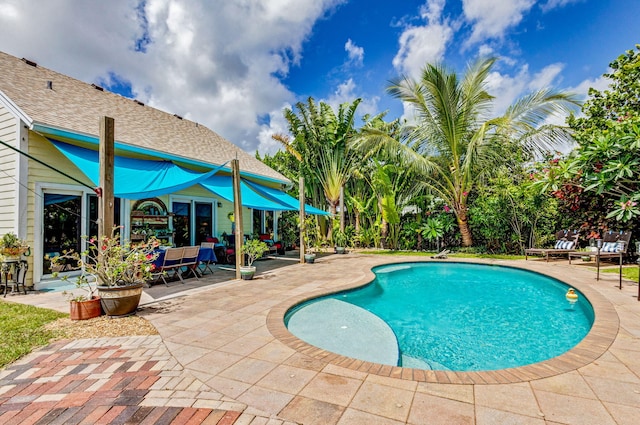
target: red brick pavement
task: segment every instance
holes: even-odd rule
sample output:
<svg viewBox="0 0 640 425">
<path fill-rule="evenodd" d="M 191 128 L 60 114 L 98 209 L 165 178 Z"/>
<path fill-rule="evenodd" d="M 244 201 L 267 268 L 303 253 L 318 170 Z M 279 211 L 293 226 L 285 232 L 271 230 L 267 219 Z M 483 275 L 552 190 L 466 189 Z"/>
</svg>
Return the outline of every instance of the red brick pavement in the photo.
<svg viewBox="0 0 640 425">
<path fill-rule="evenodd" d="M 160 371 L 152 370 L 157 361 L 149 360 L 129 371 L 137 362 L 126 356 L 127 350 L 121 350 L 119 346 L 77 349 L 64 349 L 70 341 L 61 341 L 48 346 L 46 354 L 31 356 L 30 360 L 13 364 L 1 371 L 0 388 L 0 424 L 8 425 L 101 424 L 194 424 L 227 425 L 234 424 L 241 412 L 205 408 L 185 407 L 161 407 L 140 405 L 152 386 L 160 377 Z M 108 354 L 108 358 L 100 357 Z"/>
</svg>

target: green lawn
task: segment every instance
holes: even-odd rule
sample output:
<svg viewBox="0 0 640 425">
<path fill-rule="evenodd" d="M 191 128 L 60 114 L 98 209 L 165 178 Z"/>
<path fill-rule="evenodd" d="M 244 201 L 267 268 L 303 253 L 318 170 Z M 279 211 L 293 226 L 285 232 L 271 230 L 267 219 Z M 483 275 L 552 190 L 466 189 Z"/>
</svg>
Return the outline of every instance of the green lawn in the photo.
<svg viewBox="0 0 640 425">
<path fill-rule="evenodd" d="M 637 265 L 630 265 L 628 266 L 623 266 L 622 274 L 624 279 L 630 280 L 638 283 L 638 278 L 639 274 Z M 601 269 L 601 272 L 606 273 L 613 273 L 617 274 L 619 271 L 619 267 L 603 269 Z"/>
<path fill-rule="evenodd" d="M 46 345 L 58 335 L 54 332 L 44 329 L 43 325 L 69 315 L 51 310 L 25 305 L 0 300 L 0 368 L 12 362 L 29 353 L 35 348 Z"/>
</svg>

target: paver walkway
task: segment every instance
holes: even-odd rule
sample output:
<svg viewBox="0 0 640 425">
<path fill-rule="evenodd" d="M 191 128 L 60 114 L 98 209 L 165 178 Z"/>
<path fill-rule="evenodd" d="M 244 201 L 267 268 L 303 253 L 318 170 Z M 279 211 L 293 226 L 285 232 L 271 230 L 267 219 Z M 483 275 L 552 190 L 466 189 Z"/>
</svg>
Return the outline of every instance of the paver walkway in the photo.
<svg viewBox="0 0 640 425">
<path fill-rule="evenodd" d="M 247 405 L 235 402 L 212 390 L 186 371 L 170 354 L 159 336 L 107 338 L 57 342 L 28 356 L 0 372 L 0 424 L 21 424 L 201 424 L 266 423 L 267 419 L 256 421 L 255 415 L 244 414 Z"/>
<path fill-rule="evenodd" d="M 160 332 L 160 337 L 86 340 L 53 344 L 0 372 L 0 423 L 80 423 L 88 403 L 95 403 L 104 423 L 143 423 L 144 419 L 174 423 L 197 423 L 203 415 L 207 423 L 264 424 L 450 424 L 527 424 L 568 425 L 637 424 L 640 413 L 640 304 L 636 299 L 637 283 L 625 282 L 622 291 L 617 288 L 617 274 L 605 274 L 596 282 L 594 272 L 579 263 L 493 260 L 480 262 L 520 267 L 554 276 L 581 290 L 593 302 L 596 314 L 594 332 L 566 356 L 529 368 L 491 374 L 428 373 L 408 368 L 382 368 L 349 359 L 309 346 L 288 333 L 282 322 L 282 314 L 290 306 L 311 296 L 370 281 L 372 266 L 391 262 L 416 261 L 416 257 L 388 257 L 351 254 L 324 258 L 314 264 L 285 267 L 253 281 L 232 281 L 143 307 L 139 314 L 151 321 Z M 61 380 L 57 383 L 46 383 L 47 379 Z"/>
</svg>

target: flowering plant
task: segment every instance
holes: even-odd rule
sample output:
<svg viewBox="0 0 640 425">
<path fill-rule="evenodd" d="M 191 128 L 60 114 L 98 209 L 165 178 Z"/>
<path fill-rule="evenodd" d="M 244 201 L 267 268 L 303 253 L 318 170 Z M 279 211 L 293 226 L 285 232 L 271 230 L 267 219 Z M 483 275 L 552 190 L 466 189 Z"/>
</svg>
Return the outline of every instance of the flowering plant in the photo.
<svg viewBox="0 0 640 425">
<path fill-rule="evenodd" d="M 600 234 L 596 231 L 594 231 L 592 230 L 587 237 L 589 239 L 600 239 Z"/>
<path fill-rule="evenodd" d="M 29 250 L 29 246 L 27 244 L 25 240 L 19 239 L 14 233 L 10 232 L 4 235 L 0 241 L 0 255 L 7 256 L 18 256 L 24 253 Z"/>
<path fill-rule="evenodd" d="M 88 247 L 81 255 L 73 251 L 51 259 L 53 265 L 69 259 L 76 260 L 83 270 L 81 275 L 77 277 L 75 283 L 77 287 L 88 291 L 90 298 L 94 296 L 96 285 L 111 286 L 125 286 L 143 282 L 151 278 L 154 267 L 152 263 L 160 253 L 154 251 L 160 244 L 154 237 L 142 243 L 133 244 L 129 241 L 121 242 L 120 236 L 118 232 L 123 226 L 114 228 L 111 237 L 106 236 L 86 238 Z M 62 276 L 62 280 L 68 280 L 68 276 Z M 70 298 L 73 299 L 78 298 L 87 299 L 83 296 Z"/>
<path fill-rule="evenodd" d="M 615 208 L 607 214 L 607 218 L 615 217 L 616 221 L 626 222 L 631 220 L 640 216 L 640 210 L 638 204 L 640 201 L 640 193 L 637 193 L 628 198 L 625 196 L 621 197 L 620 201 L 615 204 Z"/>
</svg>

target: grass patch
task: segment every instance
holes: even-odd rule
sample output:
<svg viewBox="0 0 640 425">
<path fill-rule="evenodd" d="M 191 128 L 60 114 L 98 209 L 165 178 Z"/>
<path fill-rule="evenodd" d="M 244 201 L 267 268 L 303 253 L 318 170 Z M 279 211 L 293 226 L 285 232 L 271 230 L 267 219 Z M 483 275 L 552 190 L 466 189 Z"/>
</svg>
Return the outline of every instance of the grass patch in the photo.
<svg viewBox="0 0 640 425">
<path fill-rule="evenodd" d="M 525 259 L 525 256 L 517 255 L 496 254 L 474 253 L 449 253 L 448 256 L 455 258 L 470 258 L 493 259 L 516 260 Z M 423 257 L 425 256 L 429 257 L 437 254 L 437 252 L 411 251 L 389 250 L 366 250 L 360 252 L 363 254 L 385 255 L 392 256 L 419 256 Z"/>
<path fill-rule="evenodd" d="M 632 266 L 623 266 L 622 274 L 623 278 L 631 281 L 638 282 L 639 271 L 638 270 L 638 265 Z M 612 273 L 619 274 L 619 267 L 614 268 L 609 268 L 605 269 L 601 268 L 601 273 Z"/>
<path fill-rule="evenodd" d="M 66 316 L 66 314 L 47 309 L 0 300 L 0 368 L 16 360 L 29 353 L 35 348 L 46 345 L 53 339 L 58 336 L 58 332 L 44 329 L 44 325 Z"/>
</svg>

